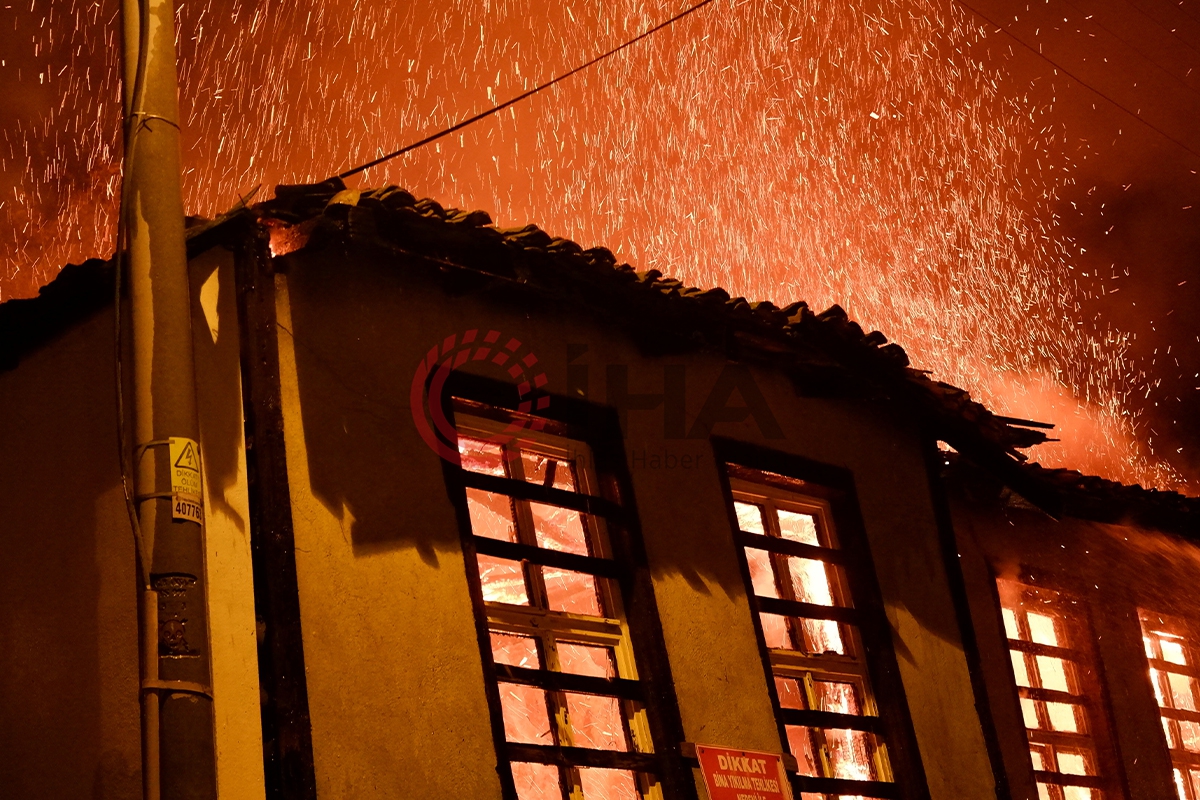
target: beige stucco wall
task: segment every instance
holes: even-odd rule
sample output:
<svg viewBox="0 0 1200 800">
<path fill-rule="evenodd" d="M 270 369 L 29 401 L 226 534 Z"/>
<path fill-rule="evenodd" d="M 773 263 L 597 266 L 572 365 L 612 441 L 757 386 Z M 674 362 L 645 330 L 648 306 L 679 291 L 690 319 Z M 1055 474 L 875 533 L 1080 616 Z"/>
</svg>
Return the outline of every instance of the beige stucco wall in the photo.
<svg viewBox="0 0 1200 800">
<path fill-rule="evenodd" d="M 445 491 L 438 458 L 415 441 L 406 441 L 404 428 L 386 425 L 388 415 L 401 412 L 396 399 L 410 376 L 395 375 L 380 362 L 363 363 L 354 349 L 342 349 L 325 365 L 334 383 L 329 387 L 345 405 L 339 424 L 354 433 L 344 452 L 314 451 L 297 377 L 296 356 L 325 358 L 303 331 L 297 344 L 286 278 L 277 281 L 281 382 L 309 704 L 318 794 L 322 799 L 500 797 L 478 645 L 455 517 Z M 330 465 L 328 459 L 338 460 L 360 473 L 363 485 L 347 487 L 353 495 L 371 494 L 363 505 L 323 496 L 314 488 L 310 464 Z M 330 329 L 358 341 L 373 334 L 369 320 L 358 330 L 340 327 L 341 313 L 356 313 L 329 296 Z M 360 397 L 353 385 L 365 379 L 373 388 Z M 363 543 L 364 521 L 378 535 Z"/>
<path fill-rule="evenodd" d="M 99 313 L 69 330 L 23 360 L 17 368 L 0 374 L 0 795 L 16 798 L 134 800 L 141 797 L 135 560 L 133 542 L 118 481 L 113 377 L 111 313 Z"/>
<path fill-rule="evenodd" d="M 1182 537 L 1127 524 L 1110 524 L 1069 517 L 1053 519 L 1009 492 L 997 498 L 1000 488 L 990 481 L 964 480 L 961 472 L 950 482 L 951 509 L 992 713 L 995 719 L 1013 800 L 1037 797 L 1023 721 L 1019 709 L 995 585 L 996 577 L 1028 582 L 1070 594 L 1085 621 L 1078 630 L 1091 636 L 1103 695 L 1089 711 L 1095 724 L 1110 733 L 1116 752 L 1115 775 L 1109 774 L 1130 798 L 1174 796 L 1172 773 L 1140 634 L 1139 608 L 1200 622 L 1200 547 Z"/>
<path fill-rule="evenodd" d="M 232 257 L 228 250 L 215 248 L 190 261 L 193 307 L 193 331 L 202 458 L 205 475 L 206 551 L 218 789 L 219 800 L 260 800 L 265 796 L 259 684 L 241 388 L 240 348 Z"/>
<path fill-rule="evenodd" d="M 133 539 L 119 482 L 113 360 L 113 321 L 110 307 L 74 325 L 0 375 L 0 797 L 131 800 L 142 797 L 138 685 L 137 582 Z M 192 263 L 194 280 L 203 283 L 220 263 L 219 333 L 215 341 L 200 307 L 196 283 L 194 332 L 209 525 L 206 538 L 219 789 L 221 800 L 252 800 L 264 797 L 256 648 L 248 536 L 236 317 L 229 255 L 214 251 Z"/>
<path fill-rule="evenodd" d="M 663 392 L 662 364 L 687 364 L 689 416 L 694 414 L 724 361 L 701 354 L 657 358 L 645 355 L 621 332 L 570 310 L 526 312 L 519 304 L 471 293 L 453 299 L 399 265 L 379 265 L 361 253 L 328 256 L 302 252 L 289 256 L 280 304 L 285 419 L 318 784 L 333 797 L 383 797 L 403 786 L 407 797 L 435 797 L 448 790 L 480 797 L 498 796 L 491 733 L 455 518 L 438 460 L 417 437 L 408 400 L 413 370 L 429 347 L 470 328 L 494 328 L 531 344 L 554 392 L 568 387 L 566 344 L 586 343 L 590 350 L 574 364 L 591 364 L 591 399 L 603 402 L 604 364 L 628 364 L 631 392 Z M 713 432 L 852 470 L 931 795 L 936 800 L 995 797 L 994 785 L 959 638 L 916 435 L 868 404 L 803 397 L 781 375 L 754 373 L 787 437 L 766 441 L 753 422 L 720 424 Z M 661 412 L 630 412 L 625 446 L 687 740 L 777 751 L 781 750 L 711 448 L 706 440 L 663 440 Z M 668 450 L 702 457 L 695 470 L 654 470 L 634 462 L 635 452 Z"/>
</svg>

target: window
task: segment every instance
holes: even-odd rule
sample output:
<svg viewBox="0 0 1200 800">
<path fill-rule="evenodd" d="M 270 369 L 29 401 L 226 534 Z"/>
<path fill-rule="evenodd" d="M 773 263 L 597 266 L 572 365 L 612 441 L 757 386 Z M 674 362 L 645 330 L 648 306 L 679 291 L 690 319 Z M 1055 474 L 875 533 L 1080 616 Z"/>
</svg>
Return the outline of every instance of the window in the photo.
<svg viewBox="0 0 1200 800">
<path fill-rule="evenodd" d="M 737 536 L 775 690 L 776 713 L 786 745 L 797 762 L 796 784 L 801 800 L 842 797 L 898 797 L 878 709 L 868 673 L 862 631 L 863 612 L 853 606 L 847 571 L 850 567 L 846 551 L 840 547 L 829 503 L 813 492 L 814 487 L 778 476 L 727 464 L 738 531 Z"/>
<path fill-rule="evenodd" d="M 1189 626 L 1181 620 L 1142 610 L 1140 616 L 1145 650 L 1149 665 L 1149 674 L 1160 710 L 1161 720 L 1173 767 L 1174 779 L 1180 800 L 1200 800 L 1200 716 L 1197 705 L 1197 679 L 1200 675 L 1195 666 L 1198 662 L 1195 646 L 1196 639 Z"/>
<path fill-rule="evenodd" d="M 539 421 L 540 430 L 516 428 L 492 410 L 456 400 L 456 423 L 469 528 L 467 551 L 477 578 L 477 607 L 486 627 L 485 661 L 488 665 L 501 763 L 510 769 L 517 800 L 632 800 L 661 797 L 661 764 L 655 754 L 644 682 L 639 680 L 621 586 L 628 583 L 630 569 L 612 554 L 611 530 L 621 508 L 602 497 L 589 446 Z"/>
<path fill-rule="evenodd" d="M 1031 761 L 1041 800 L 1098 800 L 1117 796 L 1102 719 L 1099 684 L 1096 679 L 1090 630 L 1083 610 L 1057 592 L 1027 586 L 1001 579 L 998 584 L 1011 663 L 1030 749 Z"/>
</svg>

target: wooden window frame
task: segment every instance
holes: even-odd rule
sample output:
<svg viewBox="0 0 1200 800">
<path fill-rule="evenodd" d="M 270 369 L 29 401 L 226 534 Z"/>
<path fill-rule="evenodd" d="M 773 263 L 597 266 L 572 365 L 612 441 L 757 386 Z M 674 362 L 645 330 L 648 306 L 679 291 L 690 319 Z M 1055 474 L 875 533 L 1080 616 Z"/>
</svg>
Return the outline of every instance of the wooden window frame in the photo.
<svg viewBox="0 0 1200 800">
<path fill-rule="evenodd" d="M 1148 626 L 1158 627 L 1162 632 L 1182 640 L 1182 647 L 1189 660 L 1189 665 L 1181 665 L 1161 658 L 1161 644 L 1155 640 L 1153 647 L 1158 656 L 1146 653 L 1147 673 L 1156 695 L 1169 699 L 1171 706 L 1156 705 L 1161 722 L 1171 730 L 1171 738 L 1182 743 L 1181 721 L 1200 723 L 1200 711 L 1175 708 L 1173 695 L 1166 678 L 1167 673 L 1185 675 L 1194 681 L 1192 689 L 1195 698 L 1200 700 L 1200 630 L 1193 621 L 1173 614 L 1162 613 L 1139 607 L 1138 614 L 1144 642 L 1148 642 Z M 1180 796 L 1181 800 L 1200 800 L 1200 791 L 1195 790 L 1189 772 L 1200 771 L 1200 752 L 1191 752 L 1181 747 L 1171 748 L 1164 728 L 1163 741 L 1168 753 L 1173 772 L 1182 770 L 1183 792 Z M 1172 781 L 1178 792 L 1182 786 L 1173 774 Z M 1153 675 L 1150 670 L 1157 670 L 1158 676 Z"/>
<path fill-rule="evenodd" d="M 1028 571 L 1023 578 L 1008 578 L 992 575 L 998 614 L 1002 617 L 1005 606 L 1000 590 L 1000 581 L 1011 583 L 1026 598 L 1044 603 L 1050 615 L 1080 626 L 1082 643 L 1071 642 L 1071 646 L 1052 646 L 1009 637 L 1007 626 L 1001 621 L 1006 653 L 1022 652 L 1027 674 L 1041 674 L 1035 660 L 1039 654 L 1067 661 L 1081 690 L 1075 693 L 1018 685 L 1010 654 L 1006 667 L 1017 704 L 1027 753 L 1032 746 L 1071 747 L 1091 749 L 1097 774 L 1087 776 L 1033 769 L 1031 754 L 1026 756 L 1035 782 L 1062 787 L 1075 786 L 1097 790 L 1105 800 L 1120 800 L 1127 795 L 1115 743 L 1115 733 L 1101 671 L 1102 667 L 1095 641 L 1095 631 L 1089 610 L 1079 595 L 1030 578 Z M 1049 702 L 1062 703 L 1082 708 L 1088 730 L 1080 734 L 1050 730 L 1044 704 Z M 1041 728 L 1032 729 L 1025 725 L 1021 699 L 1033 699 Z M 1028 623 L 1024 614 L 1018 621 L 1018 633 L 1028 633 Z"/>
<path fill-rule="evenodd" d="M 726 439 L 712 439 L 727 506 L 727 510 L 783 753 L 790 753 L 786 725 L 864 730 L 876 734 L 884 745 L 891 781 L 859 781 L 789 774 L 794 795 L 800 798 L 802 792 L 832 796 L 861 796 L 891 800 L 927 800 L 929 793 L 882 601 L 859 512 L 852 473 L 844 469 Z M 825 606 L 755 596 L 745 549 L 749 545 L 757 549 L 837 564 L 841 569 L 841 582 L 855 606 Z M 781 497 L 788 508 L 813 513 L 824 527 L 826 539 L 837 546 L 833 549 L 741 532 L 734 503 L 745 474 L 740 469 L 760 473 L 751 483 Z M 853 646 L 862 659 L 815 656 L 768 649 L 759 613 L 763 612 L 840 621 L 856 626 Z M 861 692 L 862 716 L 782 708 L 774 679 L 777 665 L 788 671 L 806 670 L 856 684 Z"/>
<path fill-rule="evenodd" d="M 579 400 L 555 396 L 536 418 L 538 428 L 589 445 L 597 484 L 577 493 L 508 478 L 467 471 L 446 461 L 442 463 L 448 491 L 458 516 L 468 585 L 475 618 L 502 793 L 506 800 L 517 800 L 511 764 L 518 760 L 566 767 L 595 767 L 653 774 L 663 797 L 696 800 L 695 782 L 681 755 L 682 727 L 623 448 L 615 413 Z M 618 697 L 625 703 L 638 703 L 643 712 L 640 719 L 628 718 L 631 733 L 649 742 L 654 752 L 640 752 L 631 744 L 627 752 L 507 742 L 499 688 L 500 682 L 535 685 L 552 692 L 575 691 Z M 476 554 L 587 573 L 609 580 L 624 614 L 622 619 L 604 619 L 484 602 Z M 560 506 L 590 515 L 604 525 L 608 551 L 583 555 L 546 549 L 524 542 L 506 542 L 473 534 L 466 493 L 469 488 L 504 494 L 516 499 Z M 558 629 L 575 641 L 590 640 L 612 647 L 623 639 L 628 646 L 616 658 L 625 658 L 638 680 L 598 678 L 494 663 L 490 636 L 493 630 L 529 635 L 533 629 L 550 636 Z M 514 386 L 455 371 L 447 380 L 443 409 L 448 419 L 455 420 L 454 397 L 471 404 L 470 415 L 506 422 L 516 417 L 535 418 L 517 411 Z M 531 429 L 520 433 L 516 438 L 543 438 Z"/>
</svg>

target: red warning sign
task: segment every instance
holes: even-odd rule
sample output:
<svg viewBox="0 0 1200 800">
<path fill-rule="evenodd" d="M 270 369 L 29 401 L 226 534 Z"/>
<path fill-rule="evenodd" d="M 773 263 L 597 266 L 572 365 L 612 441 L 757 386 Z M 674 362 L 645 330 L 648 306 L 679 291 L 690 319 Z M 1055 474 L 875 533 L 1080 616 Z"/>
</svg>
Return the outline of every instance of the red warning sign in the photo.
<svg viewBox="0 0 1200 800">
<path fill-rule="evenodd" d="M 781 755 L 697 744 L 696 750 L 709 800 L 791 800 L 791 787 L 783 768 Z"/>
</svg>

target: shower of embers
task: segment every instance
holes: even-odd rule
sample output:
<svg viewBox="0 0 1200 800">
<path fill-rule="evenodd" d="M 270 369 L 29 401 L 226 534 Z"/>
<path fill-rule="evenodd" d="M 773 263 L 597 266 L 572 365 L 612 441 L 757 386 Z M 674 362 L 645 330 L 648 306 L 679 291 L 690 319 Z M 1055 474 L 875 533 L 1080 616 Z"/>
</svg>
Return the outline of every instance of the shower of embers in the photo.
<svg viewBox="0 0 1200 800">
<path fill-rule="evenodd" d="M 690 283 L 784 304 L 802 298 L 818 311 L 833 303 L 906 347 L 915 366 L 968 390 L 999 413 L 1055 422 L 1061 442 L 1037 447 L 1032 459 L 1163 489 L 1183 487 L 1180 476 L 1158 455 L 1138 413 L 1158 385 L 1128 357 L 1129 334 L 1081 318 L 1087 288 L 1075 283 L 1072 259 L 1079 249 L 1057 225 L 1053 207 L 1074 166 L 1047 106 L 1005 78 L 1010 42 L 943 0 L 719 0 L 594 69 L 453 137 L 367 172 L 362 185 L 395 183 L 448 205 L 489 210 L 500 225 L 534 223 L 554 234 L 609 247 L 638 269 L 656 268 Z M 641 32 L 686 7 L 680 0 L 538 3 L 516 0 L 423 0 L 401 4 L 346 1 L 182 0 L 178 11 L 186 205 L 191 213 L 214 216 L 258 185 L 319 180 L 500 102 Z M 119 32 L 115 0 L 30 0 L 0 17 L 29 53 L 0 69 L 12 100 L 0 127 L 1 298 L 31 294 L 65 263 L 111 252 L 119 165 Z"/>
</svg>

